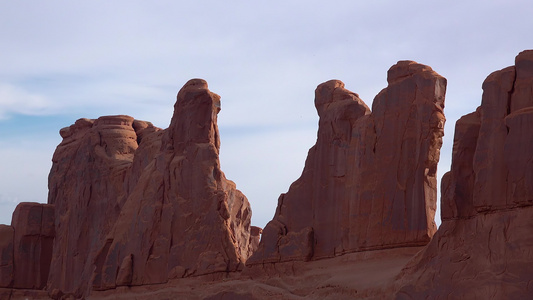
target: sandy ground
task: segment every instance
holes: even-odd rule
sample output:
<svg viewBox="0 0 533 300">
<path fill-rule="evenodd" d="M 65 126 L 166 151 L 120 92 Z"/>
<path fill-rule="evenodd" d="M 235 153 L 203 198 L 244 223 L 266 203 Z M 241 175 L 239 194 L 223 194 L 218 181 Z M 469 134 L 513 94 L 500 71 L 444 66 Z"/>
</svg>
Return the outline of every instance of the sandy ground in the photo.
<svg viewBox="0 0 533 300">
<path fill-rule="evenodd" d="M 173 280 L 165 284 L 131 287 L 121 287 L 113 290 L 103 291 L 93 291 L 88 299 L 124 300 L 137 299 L 229 299 L 234 300 L 251 299 L 392 299 L 400 287 L 402 281 L 397 278 L 403 268 L 423 247 L 400 248 L 353 253 L 333 258 L 307 262 L 289 262 L 285 263 L 257 265 L 250 268 L 245 268 L 242 273 L 217 274 Z M 0 299 L 50 299 L 46 291 L 0 289 Z"/>
<path fill-rule="evenodd" d="M 175 280 L 163 285 L 158 285 L 134 287 L 122 287 L 115 290 L 100 292 L 93 292 L 88 299 L 267 299 L 380 299 L 393 298 L 400 284 L 396 277 L 407 263 L 423 247 L 409 247 L 347 254 L 339 257 L 309 262 L 291 262 L 287 263 L 258 265 L 251 268 L 247 268 L 241 273 L 226 275 L 213 275 Z"/>
</svg>

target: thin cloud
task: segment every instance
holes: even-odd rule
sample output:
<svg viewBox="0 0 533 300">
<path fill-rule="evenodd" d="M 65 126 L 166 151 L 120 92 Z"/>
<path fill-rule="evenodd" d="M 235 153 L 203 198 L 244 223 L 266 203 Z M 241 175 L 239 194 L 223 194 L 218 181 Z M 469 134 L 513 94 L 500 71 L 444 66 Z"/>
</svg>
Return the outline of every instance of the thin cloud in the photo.
<svg viewBox="0 0 533 300">
<path fill-rule="evenodd" d="M 50 110 L 53 105 L 45 96 L 32 93 L 13 85 L 2 83 L 0 83 L 0 120 L 8 118 L 12 114 L 36 115 L 49 114 Z"/>
</svg>

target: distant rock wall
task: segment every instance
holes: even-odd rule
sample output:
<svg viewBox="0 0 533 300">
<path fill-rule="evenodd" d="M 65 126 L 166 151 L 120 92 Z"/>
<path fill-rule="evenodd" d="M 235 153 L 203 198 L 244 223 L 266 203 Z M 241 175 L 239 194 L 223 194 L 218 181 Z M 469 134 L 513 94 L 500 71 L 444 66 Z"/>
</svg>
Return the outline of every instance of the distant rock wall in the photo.
<svg viewBox="0 0 533 300">
<path fill-rule="evenodd" d="M 533 130 L 533 50 L 521 52 L 516 58 L 516 65 L 491 73 L 483 84 L 483 94 L 482 103 L 477 111 L 463 117 L 457 122 L 454 140 L 453 159 L 451 171 L 444 175 L 442 186 L 443 190 L 442 220 L 471 217 L 480 213 L 525 206 L 533 205 Z"/>
<path fill-rule="evenodd" d="M 218 283 L 221 291 L 212 290 L 213 299 L 259 295 L 263 298 L 284 295 L 365 297 L 407 299 L 533 299 L 533 100 L 533 49 L 517 55 L 515 66 L 492 73 L 484 82 L 482 104 L 476 111 L 461 118 L 456 125 L 451 170 L 442 177 L 442 223 L 437 232 L 434 222 L 436 199 L 436 170 L 445 120 L 443 113 L 446 80 L 428 67 L 411 61 L 400 61 L 388 71 L 388 87 L 375 96 L 372 113 L 358 95 L 345 89 L 342 82 L 334 80 L 319 85 L 315 92 L 315 104 L 320 118 L 317 141 L 310 150 L 301 176 L 279 200 L 275 215 L 264 230 L 250 225 L 251 211 L 247 198 L 220 171 L 217 114 L 220 109 L 220 97 L 209 90 L 205 81 L 198 79 L 189 80 L 178 94 L 170 127 L 165 131 L 127 116 L 106 116 L 96 120 L 80 119 L 73 125 L 60 131 L 63 140 L 56 150 L 49 179 L 49 204 L 20 203 L 14 212 L 11 226 L 0 224 L 0 298 L 82 298 L 96 292 L 108 295 L 117 287 L 150 285 L 139 298 L 152 298 L 154 285 L 185 277 L 246 270 L 240 275 L 234 273 Z M 365 267 L 384 267 L 381 277 L 364 278 L 371 286 L 353 285 L 341 275 L 320 278 L 321 286 L 315 286 L 316 272 L 310 272 L 303 279 L 296 269 L 309 264 L 326 268 L 331 261 L 318 260 L 347 253 L 395 247 L 409 248 L 357 253 L 357 258 L 340 258 L 335 261 L 358 268 L 374 253 L 374 261 Z M 205 287 L 205 276 L 178 293 L 182 296 L 197 287 Z M 391 268 L 380 255 L 392 255 L 397 264 Z M 296 289 L 299 280 L 311 280 L 305 291 Z M 246 287 L 247 292 L 225 291 L 236 286 Z M 273 282 L 276 288 L 269 290 L 267 282 Z M 364 269 L 353 278 L 367 275 Z"/>
<path fill-rule="evenodd" d="M 270 262 L 317 259 L 336 256 L 348 252 L 404 246 L 423 245 L 429 242 L 436 229 L 434 218 L 436 207 L 436 171 L 442 140 L 445 119 L 443 114 L 446 79 L 436 73 L 429 67 L 410 61 L 400 61 L 388 71 L 388 87 L 380 92 L 374 100 L 372 112 L 356 94 L 345 89 L 342 81 L 334 80 L 319 85 L 315 92 L 315 104 L 320 118 L 317 142 L 310 150 L 301 177 L 292 184 L 288 192 L 280 196 L 275 216 L 265 227 L 259 249 L 248 261 L 249 265 Z"/>
<path fill-rule="evenodd" d="M 482 104 L 476 111 L 461 118 L 456 124 L 451 171 L 444 175 L 442 181 L 442 224 L 429 245 L 404 271 L 405 285 L 398 295 L 398 299 L 443 298 L 488 299 L 529 299 L 533 297 L 533 211 L 533 50 L 521 52 L 517 57 L 515 65 L 493 73 L 484 81 Z"/>
</svg>

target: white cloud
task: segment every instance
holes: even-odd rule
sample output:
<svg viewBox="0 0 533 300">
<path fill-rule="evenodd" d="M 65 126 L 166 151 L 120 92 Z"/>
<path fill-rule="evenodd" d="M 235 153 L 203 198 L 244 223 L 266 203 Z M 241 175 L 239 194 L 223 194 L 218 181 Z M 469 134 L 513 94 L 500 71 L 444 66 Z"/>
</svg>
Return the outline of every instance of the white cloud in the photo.
<svg viewBox="0 0 533 300">
<path fill-rule="evenodd" d="M 52 103 L 46 99 L 46 97 L 41 95 L 32 93 L 25 90 L 9 84 L 0 83 L 0 119 L 5 119 L 11 114 L 15 113 L 16 114 L 37 115 L 44 114 L 52 107 Z"/>
</svg>

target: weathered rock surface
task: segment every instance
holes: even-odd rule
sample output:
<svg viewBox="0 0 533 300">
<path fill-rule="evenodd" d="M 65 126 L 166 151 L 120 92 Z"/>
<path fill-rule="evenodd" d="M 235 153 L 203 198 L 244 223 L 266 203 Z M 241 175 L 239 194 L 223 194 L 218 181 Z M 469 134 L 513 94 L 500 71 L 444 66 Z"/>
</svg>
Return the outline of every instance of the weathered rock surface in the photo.
<svg viewBox="0 0 533 300">
<path fill-rule="evenodd" d="M 332 258 L 305 262 L 301 261 L 292 261 L 273 264 L 265 264 L 264 268 L 247 268 L 241 273 L 230 272 L 223 278 L 212 278 L 208 275 L 171 280 L 167 284 L 155 286 L 143 286 L 121 287 L 114 290 L 96 291 L 90 296 L 95 299 L 151 299 L 232 300 L 283 299 L 296 300 L 309 299 L 320 300 L 329 299 L 334 300 L 343 299 L 393 299 L 396 286 L 395 277 L 405 265 L 422 247 L 405 247 L 398 248 L 350 253 Z M 255 273 L 250 274 L 250 270 Z"/>
<path fill-rule="evenodd" d="M 20 203 L 16 208 L 13 214 L 12 221 L 12 226 L 14 230 L 14 276 L 13 287 L 17 288 L 40 289 L 45 287 L 49 274 L 53 243 L 55 235 L 54 218 L 54 205 L 34 203 Z"/>
<path fill-rule="evenodd" d="M 442 112 L 446 80 L 426 66 L 407 61 L 400 62 L 388 71 L 389 86 L 375 98 L 372 113 L 356 94 L 346 90 L 341 81 L 329 81 L 317 87 L 315 102 L 320 118 L 317 144 L 310 150 L 302 176 L 280 198 L 275 217 L 263 231 L 249 224 L 251 212 L 247 200 L 220 171 L 218 154 L 220 144 L 216 121 L 220 98 L 209 91 L 204 80 L 190 80 L 179 92 L 171 125 L 166 131 L 126 116 L 103 117 L 97 120 L 81 119 L 61 132 L 64 139 L 56 151 L 50 179 L 50 205 L 24 203 L 18 206 L 11 226 L 0 225 L 0 299 L 70 299 L 89 295 L 91 299 L 274 299 L 533 299 L 533 129 L 533 50 L 518 54 L 515 66 L 492 73 L 483 84 L 483 103 L 476 111 L 457 120 L 451 170 L 442 179 L 442 224 L 435 234 L 433 219 L 435 208 L 435 176 L 444 121 Z"/>
<path fill-rule="evenodd" d="M 14 243 L 14 231 L 12 226 L 1 224 L 0 227 L 0 287 L 12 287 L 14 271 Z"/>
<path fill-rule="evenodd" d="M 533 209 L 533 101 L 533 50 L 521 52 L 517 57 L 515 65 L 493 73 L 484 81 L 482 105 L 475 112 L 465 116 L 457 122 L 454 143 L 452 168 L 442 179 L 442 224 L 430 244 L 404 271 L 406 284 L 398 295 L 400 299 L 438 298 L 493 299 L 528 299 L 533 298 Z"/>
<path fill-rule="evenodd" d="M 310 150 L 301 177 L 292 184 L 288 192 L 280 196 L 275 216 L 265 227 L 259 249 L 249 260 L 248 264 L 325 258 L 355 251 L 427 244 L 436 230 L 434 219 L 436 204 L 436 170 L 443 132 L 444 118 L 443 112 L 446 80 L 429 67 L 410 61 L 401 61 L 388 71 L 389 86 L 380 92 L 374 101 L 372 114 L 358 95 L 345 89 L 343 83 L 337 80 L 329 81 L 318 86 L 315 92 L 315 104 L 320 118 L 317 142 Z"/>
<path fill-rule="evenodd" d="M 10 287 L 18 289 L 43 289 L 46 285 L 49 273 L 52 254 L 52 247 L 55 234 L 54 227 L 54 205 L 24 202 L 18 204 L 13 214 L 11 226 L 4 225 L 0 225 L 0 287 Z"/>
<path fill-rule="evenodd" d="M 226 179 L 220 168 L 218 156 L 220 144 L 216 121 L 220 106 L 220 97 L 209 91 L 205 80 L 190 80 L 178 94 L 170 127 L 159 137 L 160 150 L 155 151 L 138 147 L 142 154 L 138 162 L 136 153 L 133 165 L 145 166 L 136 168 L 140 173 L 132 172 L 129 180 L 137 182 L 129 194 L 112 231 L 98 254 L 93 285 L 95 289 L 107 289 L 122 285 L 138 285 L 164 283 L 170 278 L 178 278 L 209 273 L 235 271 L 239 269 L 252 252 L 250 232 L 251 209 L 245 196 L 237 190 L 234 183 Z"/>
<path fill-rule="evenodd" d="M 105 244 L 105 237 L 110 231 L 119 214 L 126 196 L 125 180 L 133 161 L 135 151 L 138 147 L 137 136 L 133 127 L 133 118 L 128 116 L 105 116 L 96 120 L 80 119 L 71 126 L 60 131 L 63 140 L 58 146 L 52 159 L 53 163 L 49 178 L 49 191 L 48 202 L 55 205 L 56 211 L 55 225 L 56 237 L 54 243 L 51 270 L 47 286 L 51 290 L 59 290 L 67 294 L 72 293 L 78 296 L 88 293 L 96 256 L 101 247 Z"/>
<path fill-rule="evenodd" d="M 136 120 L 128 116 L 105 116 L 96 120 L 80 119 L 74 125 L 60 130 L 63 140 L 55 152 L 49 180 L 49 202 L 56 207 L 55 227 L 57 235 L 55 242 L 48 288 L 55 295 L 87 295 L 92 288 L 105 289 L 118 286 L 163 283 L 169 279 L 214 272 L 236 271 L 252 252 L 250 232 L 251 209 L 246 198 L 221 172 L 218 157 L 220 143 L 216 121 L 220 106 L 219 96 L 209 91 L 205 80 L 190 80 L 178 94 L 174 115 L 169 129 L 161 130 L 146 122 Z"/>
</svg>

